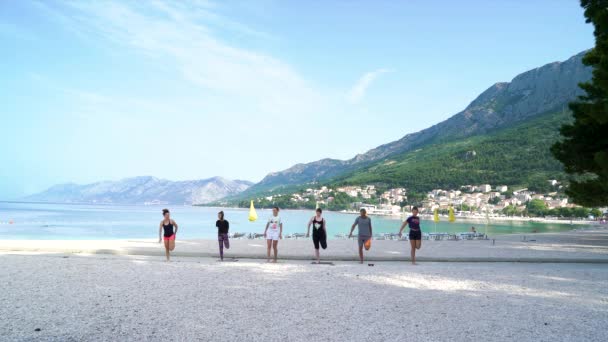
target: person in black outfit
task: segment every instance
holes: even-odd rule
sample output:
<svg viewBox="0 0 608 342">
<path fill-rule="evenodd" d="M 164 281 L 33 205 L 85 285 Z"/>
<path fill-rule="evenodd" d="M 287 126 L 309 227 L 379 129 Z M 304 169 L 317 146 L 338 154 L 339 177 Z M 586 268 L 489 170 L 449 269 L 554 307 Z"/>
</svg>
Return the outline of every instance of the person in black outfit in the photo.
<svg viewBox="0 0 608 342">
<path fill-rule="evenodd" d="M 327 249 L 327 241 L 326 220 L 322 216 L 322 209 L 318 208 L 316 210 L 316 215 L 311 218 L 308 224 L 308 228 L 307 232 L 306 237 L 310 237 L 310 228 L 313 224 L 313 232 L 312 237 L 315 250 L 316 264 L 320 263 L 320 253 L 319 249 L 320 245 L 323 249 Z"/>
<path fill-rule="evenodd" d="M 412 211 L 412 216 L 408 217 L 406 221 L 403 222 L 399 231 L 399 235 L 401 238 L 403 230 L 407 226 L 409 226 L 409 237 L 411 248 L 411 259 L 412 265 L 416 265 L 416 250 L 419 250 L 421 247 L 422 238 L 422 234 L 420 226 L 420 218 L 418 215 L 418 208 L 413 206 Z"/>
<path fill-rule="evenodd" d="M 224 212 L 220 211 L 218 214 L 218 219 L 216 222 L 216 226 L 218 230 L 218 240 L 219 246 L 220 260 L 223 261 L 224 246 L 227 250 L 230 248 L 229 239 L 229 222 L 224 219 Z"/>
<path fill-rule="evenodd" d="M 160 223 L 159 228 L 159 244 L 164 239 L 164 243 L 166 255 L 166 261 L 169 262 L 170 260 L 170 252 L 174 250 L 175 246 L 175 242 L 176 236 L 178 230 L 178 226 L 176 222 L 170 218 L 170 213 L 168 209 L 162 209 L 163 219 Z M 163 236 L 161 240 L 161 233 Z"/>
</svg>

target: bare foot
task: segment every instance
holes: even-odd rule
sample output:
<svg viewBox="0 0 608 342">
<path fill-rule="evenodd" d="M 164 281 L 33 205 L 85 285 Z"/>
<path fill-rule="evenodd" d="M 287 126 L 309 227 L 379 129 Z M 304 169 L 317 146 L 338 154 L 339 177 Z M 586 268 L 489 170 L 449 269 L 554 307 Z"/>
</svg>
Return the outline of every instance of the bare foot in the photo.
<svg viewBox="0 0 608 342">
<path fill-rule="evenodd" d="M 413 262 L 412 263 L 413 266 L 418 265 L 417 263 Z"/>
<path fill-rule="evenodd" d="M 277 260 L 275 259 L 271 262 L 276 263 L 277 263 Z"/>
</svg>

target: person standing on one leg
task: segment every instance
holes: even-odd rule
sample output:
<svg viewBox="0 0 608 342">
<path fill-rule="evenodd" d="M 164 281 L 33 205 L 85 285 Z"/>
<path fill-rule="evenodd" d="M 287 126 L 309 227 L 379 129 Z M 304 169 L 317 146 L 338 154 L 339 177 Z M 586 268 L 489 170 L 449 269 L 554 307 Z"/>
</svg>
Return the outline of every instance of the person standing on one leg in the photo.
<svg viewBox="0 0 608 342">
<path fill-rule="evenodd" d="M 327 249 L 327 239 L 326 222 L 322 215 L 322 209 L 318 208 L 316 210 L 316 215 L 311 218 L 308 224 L 306 237 L 310 237 L 310 228 L 313 224 L 313 235 L 312 235 L 315 252 L 316 262 L 318 265 L 320 262 L 320 253 L 319 249 L 320 245 L 323 249 Z"/>
<path fill-rule="evenodd" d="M 360 263 L 363 264 L 364 257 L 363 256 L 363 251 L 364 245 L 366 250 L 370 250 L 369 249 L 371 245 L 372 233 L 372 227 L 371 218 L 367 217 L 366 210 L 362 208 L 360 211 L 360 215 L 356 218 L 354 223 L 351 228 L 349 238 L 351 238 L 354 230 L 358 225 L 358 243 Z"/>
<path fill-rule="evenodd" d="M 170 252 L 174 250 L 175 246 L 175 242 L 176 236 L 178 230 L 178 226 L 176 222 L 170 218 L 170 213 L 168 209 L 162 209 L 163 217 L 164 217 L 159 226 L 159 243 L 164 240 L 165 251 L 166 255 L 166 261 L 169 262 L 170 260 Z M 161 235 L 164 232 L 162 239 L 161 239 Z"/>
<path fill-rule="evenodd" d="M 224 212 L 220 211 L 218 214 L 218 219 L 216 222 L 216 226 L 218 229 L 218 238 L 219 248 L 220 260 L 223 261 L 224 257 L 224 246 L 227 250 L 230 248 L 229 239 L 229 222 L 224 219 Z"/>
<path fill-rule="evenodd" d="M 420 226 L 420 219 L 418 216 L 418 208 L 413 206 L 412 211 L 412 216 L 408 217 L 406 221 L 402 223 L 399 233 L 400 238 L 405 227 L 405 226 L 409 226 L 409 237 L 411 249 L 411 259 L 412 265 L 416 265 L 416 250 L 421 248 L 422 233 Z"/>
<path fill-rule="evenodd" d="M 267 254 L 268 262 L 272 261 L 271 260 L 271 248 L 274 252 L 274 257 L 273 262 L 276 263 L 277 261 L 278 247 L 278 242 L 282 237 L 283 225 L 281 219 L 279 215 L 279 207 L 274 207 L 272 211 L 273 213 L 272 217 L 269 219 L 264 232 L 264 236 L 267 241 Z"/>
</svg>

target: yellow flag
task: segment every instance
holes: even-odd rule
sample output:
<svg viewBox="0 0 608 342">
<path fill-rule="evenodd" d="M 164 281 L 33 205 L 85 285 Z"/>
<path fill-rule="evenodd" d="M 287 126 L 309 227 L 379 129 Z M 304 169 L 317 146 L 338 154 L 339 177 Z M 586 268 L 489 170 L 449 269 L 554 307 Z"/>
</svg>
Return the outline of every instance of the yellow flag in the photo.
<svg viewBox="0 0 608 342">
<path fill-rule="evenodd" d="M 440 221 L 439 216 L 438 209 L 435 209 L 434 212 L 433 221 L 436 223 Z"/>
<path fill-rule="evenodd" d="M 256 221 L 258 217 L 256 211 L 254 207 L 253 200 L 251 200 L 249 215 L 249 221 L 252 222 Z"/>
<path fill-rule="evenodd" d="M 449 222 L 453 222 L 455 221 L 454 210 L 452 206 L 450 206 L 449 211 Z"/>
</svg>

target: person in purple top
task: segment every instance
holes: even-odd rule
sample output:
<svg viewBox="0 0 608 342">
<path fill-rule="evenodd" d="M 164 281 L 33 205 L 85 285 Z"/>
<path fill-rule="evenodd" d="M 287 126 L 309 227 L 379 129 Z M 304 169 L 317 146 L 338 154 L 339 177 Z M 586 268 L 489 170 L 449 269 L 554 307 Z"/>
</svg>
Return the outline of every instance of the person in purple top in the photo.
<svg viewBox="0 0 608 342">
<path fill-rule="evenodd" d="M 398 234 L 401 238 L 403 230 L 407 226 L 409 226 L 409 237 L 411 248 L 411 259 L 412 265 L 416 265 L 416 250 L 421 248 L 422 233 L 420 227 L 420 219 L 418 216 L 418 208 L 413 206 L 412 211 L 412 216 L 408 217 L 406 221 L 402 224 Z"/>
</svg>

